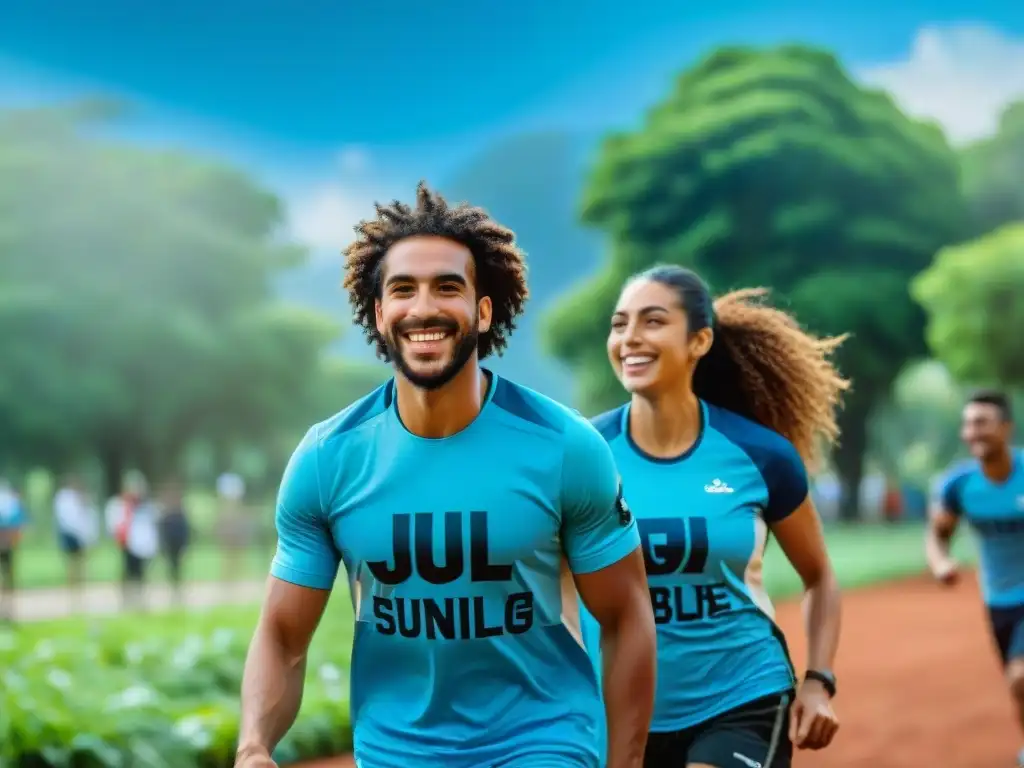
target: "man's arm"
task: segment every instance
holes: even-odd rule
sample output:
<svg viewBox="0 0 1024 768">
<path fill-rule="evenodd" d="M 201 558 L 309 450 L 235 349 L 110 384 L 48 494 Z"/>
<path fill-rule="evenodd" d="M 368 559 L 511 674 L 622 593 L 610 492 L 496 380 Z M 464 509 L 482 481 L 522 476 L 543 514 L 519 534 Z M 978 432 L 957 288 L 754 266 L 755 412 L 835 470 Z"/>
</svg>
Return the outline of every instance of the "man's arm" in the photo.
<svg viewBox="0 0 1024 768">
<path fill-rule="evenodd" d="M 279 493 L 275 521 L 278 537 L 277 549 L 260 618 L 247 656 L 242 685 L 242 716 L 236 766 L 272 766 L 269 756 L 295 720 L 301 703 L 308 647 L 326 606 L 337 572 L 340 559 L 331 534 L 320 494 L 317 435 L 315 428 L 308 433 L 293 455 L 285 471 Z"/>
<path fill-rule="evenodd" d="M 929 568 L 934 577 L 944 583 L 952 583 L 956 579 L 957 565 L 950 553 L 951 540 L 958 527 L 961 511 L 959 487 L 962 481 L 962 474 L 956 473 L 944 480 L 936 496 L 929 505 L 929 521 L 925 537 L 925 552 Z"/>
<path fill-rule="evenodd" d="M 601 627 L 604 696 L 608 735 L 607 768 L 641 768 L 653 709 L 656 669 L 656 632 L 637 527 L 623 499 L 612 454 L 604 440 L 588 423 L 572 424 L 578 434 L 569 434 L 563 468 L 563 543 L 580 597 Z"/>
</svg>

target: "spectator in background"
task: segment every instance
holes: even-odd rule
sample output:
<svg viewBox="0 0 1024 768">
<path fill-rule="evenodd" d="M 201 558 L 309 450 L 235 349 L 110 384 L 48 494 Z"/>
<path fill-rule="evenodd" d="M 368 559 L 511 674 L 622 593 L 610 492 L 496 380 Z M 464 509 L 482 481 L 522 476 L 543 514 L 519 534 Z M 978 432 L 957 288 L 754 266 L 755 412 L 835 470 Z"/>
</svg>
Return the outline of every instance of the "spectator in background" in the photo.
<svg viewBox="0 0 1024 768">
<path fill-rule="evenodd" d="M 15 550 L 19 542 L 25 520 L 24 510 L 22 502 L 6 480 L 0 479 L 0 621 L 14 621 L 15 567 L 14 562 Z"/>
<path fill-rule="evenodd" d="M 229 584 L 236 581 L 243 571 L 243 559 L 250 542 L 249 522 L 244 509 L 245 484 L 243 478 L 235 473 L 228 472 L 221 475 L 217 481 L 218 504 L 216 529 L 218 542 L 222 551 L 222 581 Z"/>
<path fill-rule="evenodd" d="M 124 608 L 144 609 L 144 588 L 147 565 L 158 554 L 159 538 L 155 505 L 147 498 L 148 488 L 142 475 L 134 474 L 126 479 L 122 493 L 110 499 L 106 507 L 105 514 L 107 529 L 121 550 L 123 559 L 122 588 L 122 598 Z"/>
<path fill-rule="evenodd" d="M 81 478 L 72 474 L 65 477 L 64 481 L 54 497 L 54 518 L 60 547 L 66 558 L 69 594 L 74 603 L 73 610 L 81 609 L 82 588 L 84 583 L 86 554 L 88 547 L 95 543 L 99 535 L 98 513 L 86 494 Z"/>
<path fill-rule="evenodd" d="M 175 602 L 180 604 L 182 595 L 182 562 L 191 538 L 190 524 L 184 507 L 182 486 L 178 481 L 171 481 L 164 487 L 159 510 L 159 536 L 160 546 L 167 560 L 169 577 Z"/>
</svg>

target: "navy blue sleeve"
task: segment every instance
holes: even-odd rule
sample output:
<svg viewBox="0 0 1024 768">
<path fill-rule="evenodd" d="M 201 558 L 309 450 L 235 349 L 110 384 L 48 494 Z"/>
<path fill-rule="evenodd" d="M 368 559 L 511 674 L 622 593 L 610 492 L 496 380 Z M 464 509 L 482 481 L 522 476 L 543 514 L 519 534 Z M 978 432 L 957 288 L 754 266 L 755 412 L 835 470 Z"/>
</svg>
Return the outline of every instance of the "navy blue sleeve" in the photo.
<svg viewBox="0 0 1024 768">
<path fill-rule="evenodd" d="M 947 476 L 942 479 L 937 495 L 937 500 L 942 507 L 944 511 L 959 517 L 963 512 L 961 500 L 961 489 L 967 474 L 962 470 L 950 472 Z"/>
<path fill-rule="evenodd" d="M 803 460 L 793 445 L 788 440 L 780 439 L 763 455 L 760 469 L 768 490 L 768 499 L 762 514 L 766 523 L 776 523 L 786 518 L 798 509 L 808 496 L 809 488 L 808 476 Z"/>
</svg>

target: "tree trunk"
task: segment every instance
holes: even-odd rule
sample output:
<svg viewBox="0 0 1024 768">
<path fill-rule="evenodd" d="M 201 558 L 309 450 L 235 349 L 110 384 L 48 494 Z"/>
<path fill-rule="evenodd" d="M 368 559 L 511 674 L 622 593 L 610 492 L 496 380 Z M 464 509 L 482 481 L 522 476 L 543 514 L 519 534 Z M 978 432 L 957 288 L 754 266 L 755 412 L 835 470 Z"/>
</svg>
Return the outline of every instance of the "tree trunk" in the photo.
<svg viewBox="0 0 1024 768">
<path fill-rule="evenodd" d="M 868 421 L 875 398 L 863 392 L 858 395 L 851 395 L 839 416 L 839 425 L 841 429 L 840 443 L 833 457 L 834 466 L 840 482 L 841 492 L 838 512 L 840 521 L 855 521 L 861 518 L 861 490 L 868 444 Z"/>
<path fill-rule="evenodd" d="M 121 491 L 121 487 L 127 466 L 127 451 L 125 445 L 120 441 L 116 439 L 100 446 L 98 452 L 98 457 L 101 468 L 103 487 L 103 496 L 101 504 Z"/>
</svg>

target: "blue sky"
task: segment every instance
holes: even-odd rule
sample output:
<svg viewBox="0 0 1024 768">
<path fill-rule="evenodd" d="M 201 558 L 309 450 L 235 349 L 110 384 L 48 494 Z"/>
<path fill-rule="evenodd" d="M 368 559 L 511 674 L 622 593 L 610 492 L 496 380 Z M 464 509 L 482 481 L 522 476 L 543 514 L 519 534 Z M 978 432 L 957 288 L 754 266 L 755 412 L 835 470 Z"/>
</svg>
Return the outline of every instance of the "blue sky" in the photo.
<svg viewBox="0 0 1024 768">
<path fill-rule="evenodd" d="M 1024 12 L 1011 0 L 865 0 L 857 4 L 737 0 L 717 8 L 674 0 L 520 0 L 516 3 L 402 0 L 385 3 L 265 0 L 144 4 L 122 0 L 67 0 L 49 3 L 7 0 L 0 32 L 0 103 L 38 102 L 96 92 L 121 94 L 139 106 L 122 130 L 138 140 L 189 146 L 245 165 L 289 199 L 296 231 L 315 247 L 332 250 L 356 213 L 366 213 L 372 196 L 404 192 L 416 178 L 440 178 L 501 135 L 539 128 L 600 129 L 629 124 L 665 90 L 672 75 L 707 50 L 724 43 L 812 42 L 834 49 L 858 77 L 891 88 L 908 110 L 940 119 L 955 138 L 970 138 L 989 130 L 1000 105 L 1024 94 Z"/>
</svg>

